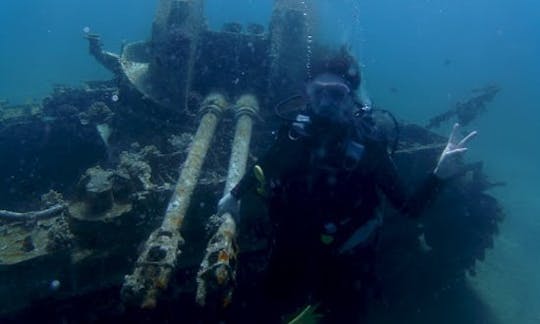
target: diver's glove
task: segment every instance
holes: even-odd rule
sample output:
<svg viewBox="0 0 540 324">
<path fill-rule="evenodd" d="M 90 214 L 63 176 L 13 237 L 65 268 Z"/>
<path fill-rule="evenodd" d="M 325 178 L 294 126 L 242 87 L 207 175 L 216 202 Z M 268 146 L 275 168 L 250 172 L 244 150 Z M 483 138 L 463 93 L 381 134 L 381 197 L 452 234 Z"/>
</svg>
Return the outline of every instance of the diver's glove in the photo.
<svg viewBox="0 0 540 324">
<path fill-rule="evenodd" d="M 474 137 L 478 133 L 475 131 L 473 131 L 459 141 L 458 142 L 457 130 L 460 126 L 457 122 L 454 126 L 449 138 L 448 142 L 440 157 L 436 167 L 433 173 L 440 179 L 447 179 L 455 175 L 459 172 L 458 165 L 458 159 L 464 152 L 469 149 L 465 146 L 470 139 Z"/>
<path fill-rule="evenodd" d="M 239 200 L 236 198 L 229 192 L 219 200 L 218 205 L 217 211 L 217 215 L 220 216 L 226 213 L 230 213 L 233 218 L 237 223 L 239 219 Z"/>
</svg>

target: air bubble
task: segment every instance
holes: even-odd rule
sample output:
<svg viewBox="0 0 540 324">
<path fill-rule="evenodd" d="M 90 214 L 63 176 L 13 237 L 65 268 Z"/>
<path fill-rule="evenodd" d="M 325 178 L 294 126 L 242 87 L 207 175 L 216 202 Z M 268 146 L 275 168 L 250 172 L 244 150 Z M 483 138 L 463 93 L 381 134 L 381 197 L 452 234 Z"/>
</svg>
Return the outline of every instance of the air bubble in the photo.
<svg viewBox="0 0 540 324">
<path fill-rule="evenodd" d="M 305 65 L 308 78 L 311 79 L 312 77 L 311 67 L 312 53 L 312 49 L 313 37 L 308 15 L 309 9 L 307 4 L 306 1 L 302 0 L 299 2 L 302 4 L 303 8 L 303 16 L 306 17 L 305 22 L 305 30 L 307 34 L 306 41 L 306 65 Z"/>
</svg>

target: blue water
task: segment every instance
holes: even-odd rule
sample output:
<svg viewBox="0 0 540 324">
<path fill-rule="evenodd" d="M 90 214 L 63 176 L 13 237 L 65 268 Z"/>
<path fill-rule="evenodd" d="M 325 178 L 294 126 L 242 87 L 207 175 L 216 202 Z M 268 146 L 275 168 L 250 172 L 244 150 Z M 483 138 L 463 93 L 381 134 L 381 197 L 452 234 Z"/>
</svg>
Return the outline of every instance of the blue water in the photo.
<svg viewBox="0 0 540 324">
<path fill-rule="evenodd" d="M 479 135 L 471 145 L 470 159 L 484 159 L 489 174 L 495 179 L 509 182 L 508 186 L 493 192 L 504 202 L 508 215 L 498 239 L 474 283 L 480 294 L 503 323 L 540 323 L 540 262 L 538 258 L 540 227 L 540 205 L 538 183 L 540 179 L 540 156 L 538 143 L 540 124 L 538 87 L 540 83 L 540 2 L 531 0 L 317 0 L 319 11 L 318 29 L 314 30 L 315 39 L 337 44 L 347 42 L 361 60 L 366 87 L 373 101 L 391 110 L 402 119 L 422 123 L 435 114 L 451 107 L 460 99 L 468 96 L 471 89 L 494 83 L 502 86 L 502 92 L 489 107 L 489 111 L 470 127 L 479 130 Z M 86 42 L 82 39 L 84 27 L 102 35 L 106 49 L 118 52 L 122 42 L 149 38 L 156 1 L 128 0 L 105 1 L 60 0 L 38 1 L 1 0 L 0 9 L 0 98 L 6 98 L 14 103 L 43 98 L 52 88 L 52 84 L 78 84 L 82 81 L 107 78 L 111 75 L 88 55 Z M 265 24 L 269 21 L 272 0 L 213 0 L 206 2 L 209 27 L 217 29 L 226 21 L 246 22 L 255 21 Z"/>
</svg>

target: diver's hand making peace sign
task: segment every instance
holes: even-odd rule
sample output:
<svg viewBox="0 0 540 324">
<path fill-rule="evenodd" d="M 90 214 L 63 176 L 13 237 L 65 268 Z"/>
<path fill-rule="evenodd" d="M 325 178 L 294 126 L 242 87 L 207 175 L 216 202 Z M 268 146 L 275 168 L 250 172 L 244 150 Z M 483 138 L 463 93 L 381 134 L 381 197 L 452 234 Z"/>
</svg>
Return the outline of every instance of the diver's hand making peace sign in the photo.
<svg viewBox="0 0 540 324">
<path fill-rule="evenodd" d="M 478 133 L 475 131 L 473 131 L 459 141 L 458 140 L 457 130 L 461 126 L 457 123 L 454 125 L 447 144 L 440 157 L 434 172 L 436 176 L 442 179 L 446 179 L 452 177 L 458 173 L 458 159 L 464 152 L 469 149 L 465 146 L 470 139 L 474 137 Z"/>
</svg>

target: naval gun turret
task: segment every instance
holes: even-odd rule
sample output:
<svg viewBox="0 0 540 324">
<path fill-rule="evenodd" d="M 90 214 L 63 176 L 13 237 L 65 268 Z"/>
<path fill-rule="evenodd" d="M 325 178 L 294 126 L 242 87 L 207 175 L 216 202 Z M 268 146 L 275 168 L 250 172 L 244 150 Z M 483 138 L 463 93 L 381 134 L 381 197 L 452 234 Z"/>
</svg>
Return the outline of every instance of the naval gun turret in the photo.
<svg viewBox="0 0 540 324">
<path fill-rule="evenodd" d="M 242 33 L 242 26 L 238 24 L 227 24 L 221 32 L 210 31 L 204 26 L 203 1 L 178 1 L 164 0 L 159 3 L 150 41 L 127 44 L 119 56 L 95 48 L 99 41 L 96 36 L 89 38 L 90 52 L 97 60 L 146 97 L 158 104 L 184 115 L 189 114 L 189 97 L 205 98 L 201 107 L 202 117 L 189 154 L 168 207 L 161 227 L 150 236 L 133 274 L 126 277 L 123 294 L 127 300 L 138 300 L 142 307 L 155 307 L 158 292 L 167 288 L 170 277 L 177 264 L 176 260 L 184 241 L 180 234 L 182 223 L 190 203 L 192 193 L 218 122 L 226 110 L 233 110 L 238 121 L 233 156 L 236 148 L 242 145 L 241 153 L 230 164 L 230 172 L 234 175 L 228 183 L 229 190 L 245 172 L 253 119 L 257 114 L 270 115 L 271 111 L 259 111 L 258 98 L 264 98 L 264 107 L 285 94 L 293 93 L 299 82 L 307 78 L 309 63 L 306 48 L 308 44 L 308 23 L 305 5 L 295 1 L 276 1 L 268 34 L 263 32 L 264 28 L 250 25 L 246 33 Z M 232 283 L 235 270 L 213 269 L 218 281 Z M 225 246 L 234 246 L 235 234 L 224 235 L 232 242 L 221 242 Z M 230 105 L 226 98 L 239 98 L 235 105 Z M 206 278 L 211 267 L 206 260 L 204 273 Z M 230 217 L 218 221 L 228 224 L 234 223 Z M 231 272 L 224 275 L 220 271 Z"/>
<path fill-rule="evenodd" d="M 108 52 L 101 49 L 99 35 L 86 35 L 89 41 L 91 54 L 108 69 L 126 81 L 144 96 L 159 104 L 182 113 L 186 111 L 189 99 L 194 96 L 202 97 L 213 89 L 222 89 L 234 97 L 248 90 L 260 98 L 278 98 L 297 92 L 299 80 L 305 80 L 308 73 L 309 55 L 306 51 L 311 41 L 306 5 L 298 1 L 282 0 L 276 1 L 268 32 L 262 25 L 250 24 L 244 30 L 242 25 L 234 23 L 225 24 L 221 31 L 210 30 L 204 23 L 203 1 L 187 0 L 161 0 L 158 5 L 150 40 L 126 44 L 119 55 Z"/>
</svg>

